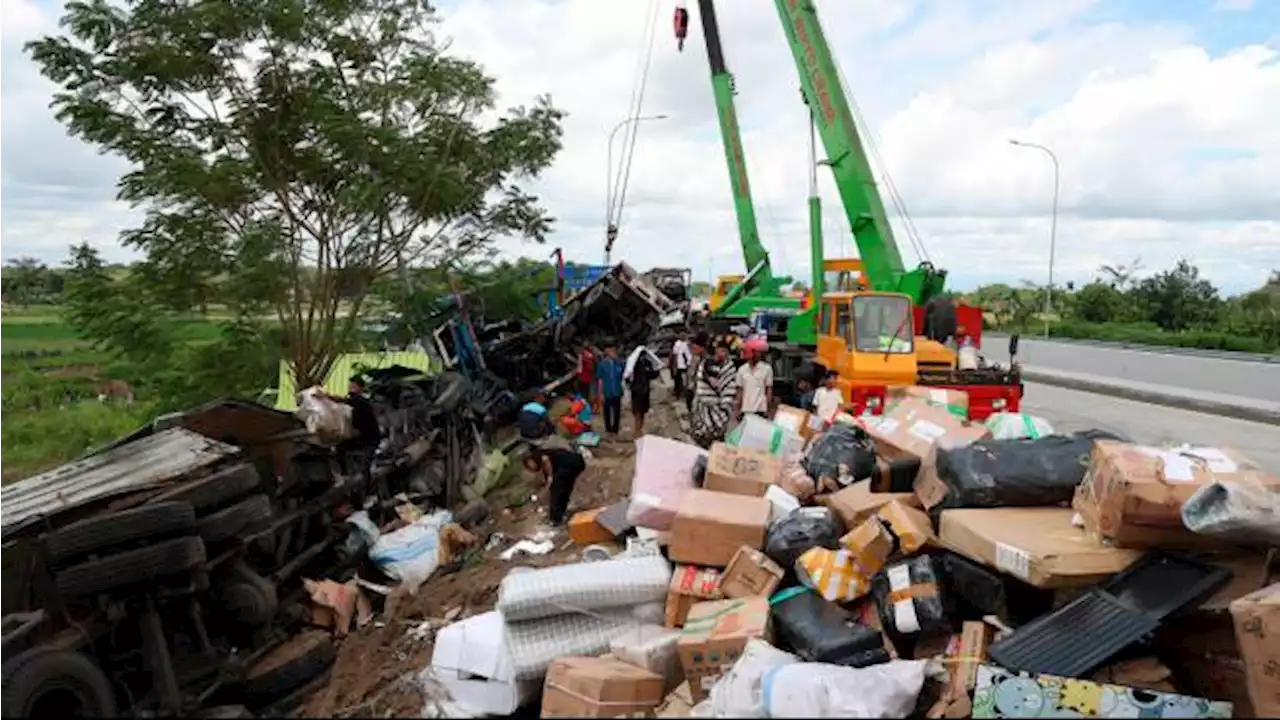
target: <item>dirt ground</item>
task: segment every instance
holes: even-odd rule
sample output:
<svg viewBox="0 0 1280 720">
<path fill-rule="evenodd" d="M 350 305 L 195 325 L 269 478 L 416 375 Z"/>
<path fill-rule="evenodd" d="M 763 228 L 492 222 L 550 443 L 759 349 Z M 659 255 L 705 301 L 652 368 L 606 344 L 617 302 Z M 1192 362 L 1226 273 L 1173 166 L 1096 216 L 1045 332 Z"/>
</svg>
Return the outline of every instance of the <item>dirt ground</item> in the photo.
<svg viewBox="0 0 1280 720">
<path fill-rule="evenodd" d="M 499 586 L 509 569 L 516 566 L 543 567 L 578 561 L 581 552 L 562 530 L 555 536 L 556 549 L 543 556 L 520 556 L 505 562 L 499 555 L 518 540 L 532 536 L 546 521 L 546 489 L 532 486 L 521 470 L 507 475 L 512 479 L 486 497 L 491 515 L 477 531 L 481 545 L 463 560 L 460 567 L 442 568 L 413 595 L 391 596 L 374 622 L 348 636 L 341 643 L 328 683 L 301 705 L 298 717 L 420 717 L 425 700 L 415 681 L 416 673 L 430 663 L 435 631 L 453 621 L 493 610 Z M 635 450 L 632 420 L 624 406 L 623 427 L 616 439 L 603 434 L 602 445 L 592 450 L 593 458 L 575 488 L 569 512 L 608 505 L 628 495 L 634 470 Z M 684 409 L 671 398 L 667 386 L 655 384 L 653 406 L 646 420 L 645 433 L 687 440 L 682 424 Z"/>
</svg>

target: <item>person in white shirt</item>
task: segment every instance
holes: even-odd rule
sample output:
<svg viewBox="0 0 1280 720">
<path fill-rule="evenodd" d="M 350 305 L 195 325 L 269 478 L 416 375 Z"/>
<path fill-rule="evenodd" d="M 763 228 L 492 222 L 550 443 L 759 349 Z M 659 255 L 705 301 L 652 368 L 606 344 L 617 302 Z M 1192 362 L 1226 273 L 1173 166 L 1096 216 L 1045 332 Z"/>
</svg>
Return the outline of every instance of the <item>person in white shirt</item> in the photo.
<svg viewBox="0 0 1280 720">
<path fill-rule="evenodd" d="M 824 423 L 828 423 L 833 420 L 843 404 L 843 395 L 836 386 L 837 376 L 835 372 L 827 372 L 823 379 L 823 385 L 814 392 L 812 408 L 816 416 Z"/>
<path fill-rule="evenodd" d="M 671 355 L 672 373 L 676 398 L 684 399 L 687 380 L 692 358 L 692 353 L 687 337 L 687 331 L 681 330 L 676 341 L 673 345 Z"/>
<path fill-rule="evenodd" d="M 761 361 L 760 352 L 753 348 L 747 347 L 743 351 L 746 361 L 737 371 L 738 389 L 738 405 L 736 414 L 740 417 L 747 413 L 766 417 L 772 402 L 773 371 L 769 363 Z"/>
</svg>

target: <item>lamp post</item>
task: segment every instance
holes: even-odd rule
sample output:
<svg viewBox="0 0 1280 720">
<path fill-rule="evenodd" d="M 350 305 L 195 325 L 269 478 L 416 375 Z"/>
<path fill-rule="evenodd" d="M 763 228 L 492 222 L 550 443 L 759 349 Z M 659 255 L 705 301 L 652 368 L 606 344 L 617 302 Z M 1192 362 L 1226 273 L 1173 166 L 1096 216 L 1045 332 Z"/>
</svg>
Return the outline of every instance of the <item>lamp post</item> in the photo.
<svg viewBox="0 0 1280 720">
<path fill-rule="evenodd" d="M 1010 143 L 1016 146 L 1037 149 L 1047 154 L 1052 161 L 1054 170 L 1054 187 L 1051 223 L 1048 280 L 1045 303 L 1045 338 L 1049 337 L 1050 329 L 1049 316 L 1052 310 L 1052 295 L 1056 242 L 1056 225 L 1059 197 L 1059 188 L 1060 170 L 1058 158 L 1052 150 L 1040 144 L 1024 142 L 1011 138 Z"/>
<path fill-rule="evenodd" d="M 666 113 L 648 116 L 635 116 L 629 117 L 619 122 L 610 133 L 607 148 L 606 191 L 606 236 L 605 265 L 610 265 L 611 248 L 618 232 L 617 226 L 613 223 L 612 170 L 612 147 L 615 139 L 616 133 L 624 127 L 635 122 L 667 119 Z"/>
</svg>

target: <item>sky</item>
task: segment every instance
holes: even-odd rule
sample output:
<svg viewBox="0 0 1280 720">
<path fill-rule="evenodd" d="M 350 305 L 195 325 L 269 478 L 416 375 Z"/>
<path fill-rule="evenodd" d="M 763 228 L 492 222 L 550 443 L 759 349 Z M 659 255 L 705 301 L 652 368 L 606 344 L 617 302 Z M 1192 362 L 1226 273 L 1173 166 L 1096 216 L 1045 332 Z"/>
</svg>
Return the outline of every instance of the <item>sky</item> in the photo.
<svg viewBox="0 0 1280 720">
<path fill-rule="evenodd" d="M 1048 154 L 1010 144 L 1011 138 L 1051 147 L 1061 163 L 1054 269 L 1054 283 L 1090 281 L 1101 265 L 1140 261 L 1147 273 L 1186 257 L 1229 294 L 1260 286 L 1280 259 L 1280 0 L 817 0 L 821 21 L 881 162 L 876 171 L 895 185 L 929 260 L 950 272 L 950 286 L 1048 281 L 1055 170 Z M 674 0 L 446 0 L 438 4 L 452 52 L 480 62 L 497 81 L 501 107 L 526 104 L 545 92 L 566 112 L 564 147 L 553 166 L 529 186 L 558 220 L 545 248 L 511 239 L 503 242 L 504 254 L 544 257 L 559 246 L 569 261 L 602 262 L 610 131 L 628 117 L 651 1 L 659 6 L 651 63 L 640 114 L 668 116 L 640 124 L 615 256 L 642 270 L 656 265 L 692 268 L 699 280 L 744 269 L 696 3 L 690 2 L 691 28 L 683 52 L 678 52 L 670 29 Z M 88 240 L 113 260 L 131 260 L 116 235 L 140 222 L 140 215 L 115 200 L 115 182 L 127 165 L 66 135 L 47 107 L 55 88 L 23 53 L 23 42 L 56 30 L 63 5 L 47 0 L 5 0 L 0 25 L 0 172 L 0 253 L 6 261 L 26 254 L 60 264 L 71 244 Z M 718 16 L 729 69 L 735 74 L 738 110 L 760 232 L 778 272 L 808 277 L 808 120 L 791 54 L 774 5 L 766 0 L 719 0 Z M 829 170 L 818 168 L 827 256 L 857 253 Z M 890 206 L 895 234 L 908 267 L 918 263 L 901 214 Z"/>
</svg>

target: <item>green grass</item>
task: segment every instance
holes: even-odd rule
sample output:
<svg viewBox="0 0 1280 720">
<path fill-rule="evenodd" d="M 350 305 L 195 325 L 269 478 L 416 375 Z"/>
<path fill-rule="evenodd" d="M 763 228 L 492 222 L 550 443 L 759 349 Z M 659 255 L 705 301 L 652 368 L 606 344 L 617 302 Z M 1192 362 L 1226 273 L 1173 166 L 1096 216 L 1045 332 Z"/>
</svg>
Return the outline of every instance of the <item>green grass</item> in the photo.
<svg viewBox="0 0 1280 720">
<path fill-rule="evenodd" d="M 1261 338 L 1244 336 L 1216 330 L 1189 330 L 1182 332 L 1168 332 L 1150 323 L 1088 323 L 1076 321 L 1060 321 L 1049 326 L 1051 335 L 1060 337 L 1134 343 L 1156 346 L 1177 347 L 1261 353 L 1273 353 L 1280 349 L 1270 345 Z"/>
<path fill-rule="evenodd" d="M 115 440 L 135 430 L 151 418 L 151 410 L 145 406 L 126 407 L 87 400 L 64 406 L 22 412 L 19 417 L 9 414 L 8 422 L 0 423 L 0 436 L 3 446 L 2 480 L 5 484 L 49 470 L 78 457 L 90 450 Z"/>
</svg>

